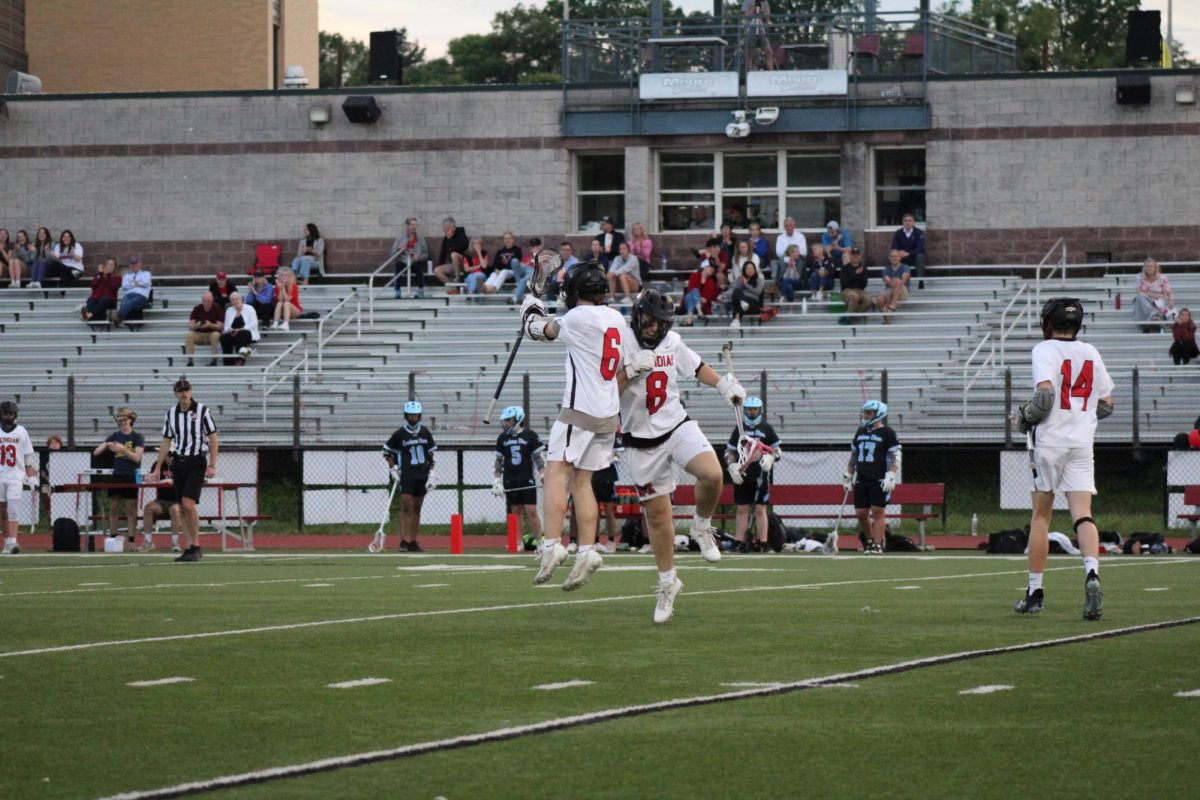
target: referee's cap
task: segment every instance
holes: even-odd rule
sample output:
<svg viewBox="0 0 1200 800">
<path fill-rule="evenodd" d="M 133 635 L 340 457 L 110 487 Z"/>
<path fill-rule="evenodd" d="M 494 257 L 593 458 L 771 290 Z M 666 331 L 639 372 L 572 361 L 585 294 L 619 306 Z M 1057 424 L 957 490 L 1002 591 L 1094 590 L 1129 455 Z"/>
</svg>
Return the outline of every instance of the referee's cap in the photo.
<svg viewBox="0 0 1200 800">
<path fill-rule="evenodd" d="M 182 377 L 175 382 L 174 387 L 175 392 L 187 391 L 192 389 L 190 382 L 184 377 Z"/>
</svg>

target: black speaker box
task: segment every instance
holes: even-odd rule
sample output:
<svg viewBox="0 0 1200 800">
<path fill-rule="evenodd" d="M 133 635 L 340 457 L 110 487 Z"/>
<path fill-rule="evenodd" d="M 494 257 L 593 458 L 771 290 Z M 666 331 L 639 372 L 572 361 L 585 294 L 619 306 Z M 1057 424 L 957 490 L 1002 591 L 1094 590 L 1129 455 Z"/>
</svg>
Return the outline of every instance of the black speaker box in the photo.
<svg viewBox="0 0 1200 800">
<path fill-rule="evenodd" d="M 1143 106 L 1151 103 L 1151 85 L 1149 76 L 1145 75 L 1133 74 L 1129 75 L 1118 75 L 1116 82 L 1117 105 Z"/>
<path fill-rule="evenodd" d="M 369 84 L 376 85 L 399 83 L 402 78 L 402 69 L 400 51 L 402 40 L 398 31 L 391 30 L 370 32 L 369 73 Z"/>
<path fill-rule="evenodd" d="M 381 117 L 382 110 L 372 95 L 355 95 L 347 98 L 343 104 L 343 110 L 350 123 L 373 123 Z"/>
<path fill-rule="evenodd" d="M 1128 12 L 1127 21 L 1126 63 L 1131 66 L 1147 66 L 1160 64 L 1161 59 L 1162 38 L 1161 33 L 1161 15 L 1159 11 L 1150 11 L 1132 10 Z"/>
</svg>

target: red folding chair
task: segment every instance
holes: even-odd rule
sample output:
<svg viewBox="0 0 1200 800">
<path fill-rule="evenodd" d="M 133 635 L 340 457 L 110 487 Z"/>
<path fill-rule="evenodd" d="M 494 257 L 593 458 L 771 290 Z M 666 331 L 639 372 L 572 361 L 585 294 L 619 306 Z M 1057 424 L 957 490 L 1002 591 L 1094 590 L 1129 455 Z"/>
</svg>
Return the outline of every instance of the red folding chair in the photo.
<svg viewBox="0 0 1200 800">
<path fill-rule="evenodd" d="M 255 265 L 246 271 L 251 276 L 256 270 L 262 270 L 268 277 L 272 276 L 280 267 L 281 246 L 277 244 L 260 244 L 255 247 Z"/>
</svg>

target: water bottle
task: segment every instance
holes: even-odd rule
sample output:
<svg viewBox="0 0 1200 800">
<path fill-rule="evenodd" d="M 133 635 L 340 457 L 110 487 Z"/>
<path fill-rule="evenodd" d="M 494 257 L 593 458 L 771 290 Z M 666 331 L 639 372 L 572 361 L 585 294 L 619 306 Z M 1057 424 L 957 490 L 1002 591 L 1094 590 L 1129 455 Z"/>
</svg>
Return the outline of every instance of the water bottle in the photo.
<svg viewBox="0 0 1200 800">
<path fill-rule="evenodd" d="M 664 271 L 668 269 L 668 258 L 665 253 L 661 255 L 661 266 Z"/>
<path fill-rule="evenodd" d="M 807 298 L 802 297 L 802 314 L 807 314 Z"/>
<path fill-rule="evenodd" d="M 135 470 L 134 479 L 135 484 L 139 484 L 140 485 L 143 481 L 142 472 L 140 468 Z"/>
<path fill-rule="evenodd" d="M 1118 292 L 1115 298 L 1115 309 L 1120 310 L 1122 306 L 1121 294 Z"/>
<path fill-rule="evenodd" d="M 971 520 L 971 536 L 974 537 L 978 535 L 977 533 L 978 521 L 977 514 L 973 512 Z"/>
</svg>

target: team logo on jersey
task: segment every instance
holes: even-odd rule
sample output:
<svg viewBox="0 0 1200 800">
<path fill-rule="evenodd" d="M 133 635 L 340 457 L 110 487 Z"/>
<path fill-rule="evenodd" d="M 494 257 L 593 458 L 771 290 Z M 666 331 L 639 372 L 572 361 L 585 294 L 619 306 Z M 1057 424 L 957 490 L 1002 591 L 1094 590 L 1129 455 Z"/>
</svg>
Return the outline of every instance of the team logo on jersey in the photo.
<svg viewBox="0 0 1200 800">
<path fill-rule="evenodd" d="M 674 354 L 655 354 L 655 368 L 674 367 Z"/>
</svg>

